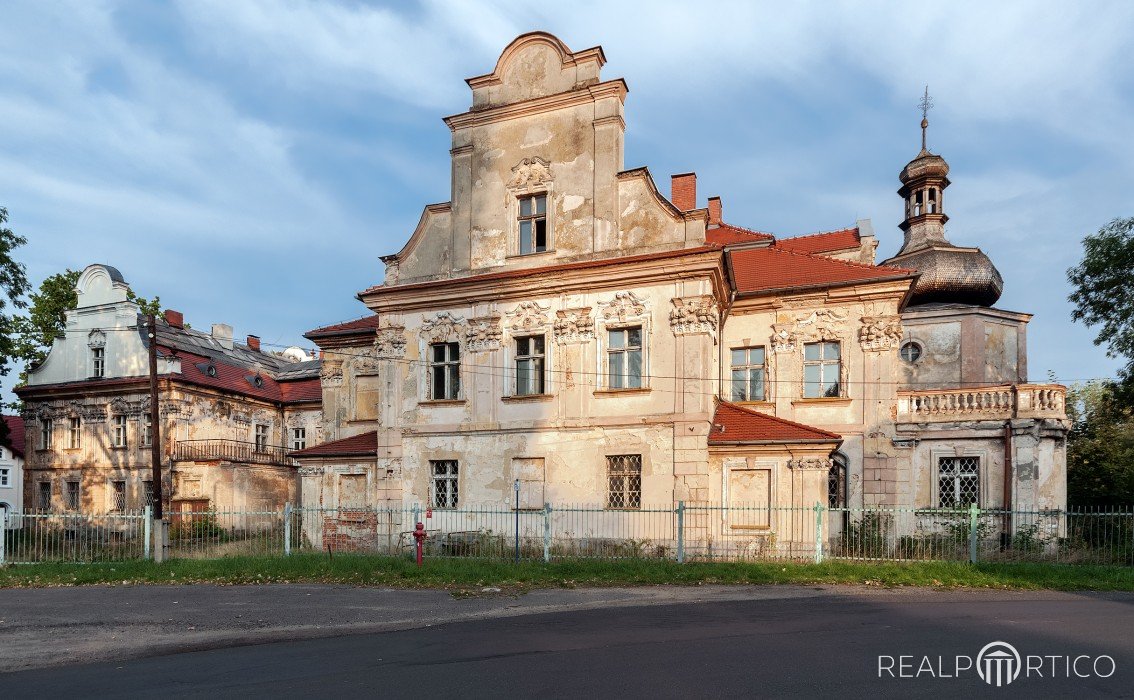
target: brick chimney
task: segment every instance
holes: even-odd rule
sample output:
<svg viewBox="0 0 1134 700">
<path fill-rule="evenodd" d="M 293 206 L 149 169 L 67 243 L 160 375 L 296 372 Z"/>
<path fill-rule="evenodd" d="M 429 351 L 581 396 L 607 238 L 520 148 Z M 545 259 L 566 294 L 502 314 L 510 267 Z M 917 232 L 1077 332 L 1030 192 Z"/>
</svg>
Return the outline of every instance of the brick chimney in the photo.
<svg viewBox="0 0 1134 700">
<path fill-rule="evenodd" d="M 261 352 L 261 346 L 260 337 L 255 335 L 248 335 L 246 341 L 246 345 L 252 350 L 257 352 Z"/>
<path fill-rule="evenodd" d="M 184 318 L 182 313 L 171 309 L 164 310 L 164 317 L 167 324 L 171 327 L 180 329 L 184 329 Z"/>
<path fill-rule="evenodd" d="M 719 226 L 722 222 L 722 204 L 720 196 L 716 196 L 708 198 L 709 223 L 710 227 L 714 225 Z"/>
<path fill-rule="evenodd" d="M 671 201 L 675 207 L 682 211 L 688 211 L 696 208 L 696 175 L 694 172 L 671 175 Z"/>
</svg>

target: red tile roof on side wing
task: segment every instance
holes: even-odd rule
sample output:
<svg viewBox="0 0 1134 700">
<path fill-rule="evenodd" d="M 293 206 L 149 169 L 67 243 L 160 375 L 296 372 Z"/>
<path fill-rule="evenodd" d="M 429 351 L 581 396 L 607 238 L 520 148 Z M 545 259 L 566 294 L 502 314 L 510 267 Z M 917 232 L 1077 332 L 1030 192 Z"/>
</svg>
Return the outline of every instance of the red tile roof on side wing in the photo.
<svg viewBox="0 0 1134 700">
<path fill-rule="evenodd" d="M 363 456 L 376 456 L 378 447 L 377 431 L 371 431 L 358 435 L 324 443 L 289 453 L 289 456 L 296 458 L 324 457 Z"/>
<path fill-rule="evenodd" d="M 748 294 L 795 288 L 804 289 L 847 285 L 875 281 L 905 279 L 916 275 L 916 271 L 899 268 L 874 266 L 834 259 L 812 254 L 797 253 L 774 246 L 762 248 L 739 250 L 730 252 L 735 285 L 739 294 Z"/>
<path fill-rule="evenodd" d="M 379 317 L 376 313 L 372 315 L 349 321 L 326 326 L 311 330 L 304 334 L 306 338 L 310 339 L 340 335 L 348 335 L 372 332 L 379 327 Z"/>
<path fill-rule="evenodd" d="M 728 224 L 722 223 L 717 227 L 706 229 L 705 239 L 707 244 L 720 246 L 733 245 L 766 241 L 770 242 L 774 240 L 774 235 Z"/>
<path fill-rule="evenodd" d="M 8 434 L 7 445 L 17 457 L 23 458 L 25 451 L 25 429 L 23 419 L 18 416 L 2 416 L 8 427 Z"/>
<path fill-rule="evenodd" d="M 315 378 L 296 381 L 280 382 L 279 385 L 283 402 L 288 403 L 322 401 L 321 379 L 315 376 Z"/>
<path fill-rule="evenodd" d="M 859 247 L 861 241 L 858 227 L 841 230 L 780 239 L 775 242 L 775 247 L 794 252 L 805 253 L 822 253 L 850 249 Z"/>
<path fill-rule="evenodd" d="M 708 438 L 709 445 L 720 445 L 740 443 L 787 443 L 810 442 L 841 442 L 841 436 L 827 431 L 757 412 L 729 402 L 722 401 L 718 403 Z"/>
</svg>

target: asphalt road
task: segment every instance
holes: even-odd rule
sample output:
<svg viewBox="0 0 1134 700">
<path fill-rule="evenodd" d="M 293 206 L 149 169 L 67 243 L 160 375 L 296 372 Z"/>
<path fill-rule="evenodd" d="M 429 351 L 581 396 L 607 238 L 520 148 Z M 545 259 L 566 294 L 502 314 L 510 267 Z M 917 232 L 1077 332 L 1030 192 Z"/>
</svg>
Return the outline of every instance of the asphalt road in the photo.
<svg viewBox="0 0 1134 700">
<path fill-rule="evenodd" d="M 752 589 L 749 597 L 707 595 L 703 602 L 619 601 L 612 607 L 587 603 L 585 609 L 491 617 L 382 632 L 233 647 L 121 661 L 38 669 L 0 675 L 0 697 L 182 696 L 243 697 L 497 697 L 504 696 L 541 697 L 709 697 L 724 696 L 957 697 L 959 693 L 1009 697 L 1124 696 L 1134 694 L 1134 596 L 919 591 L 879 592 L 862 589 L 771 589 Z M 990 687 L 971 670 L 954 677 L 957 656 L 976 657 L 982 646 L 999 639 L 1013 645 L 1024 658 L 1048 656 L 1041 670 L 1022 675 L 1005 688 Z M 912 674 L 927 655 L 935 670 L 915 678 L 879 678 L 878 655 L 909 655 Z M 1064 656 L 1088 658 L 1077 665 L 1089 678 L 1066 677 Z"/>
</svg>

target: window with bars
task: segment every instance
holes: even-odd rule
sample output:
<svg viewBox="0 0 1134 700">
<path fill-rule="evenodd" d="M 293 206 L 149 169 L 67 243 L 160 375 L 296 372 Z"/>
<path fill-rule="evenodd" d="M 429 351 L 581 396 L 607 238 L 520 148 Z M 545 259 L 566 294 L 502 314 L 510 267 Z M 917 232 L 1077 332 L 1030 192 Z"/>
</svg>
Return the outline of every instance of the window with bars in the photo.
<svg viewBox="0 0 1134 700">
<path fill-rule="evenodd" d="M 143 416 L 142 436 L 141 443 L 143 447 L 150 447 L 152 444 L 153 435 L 152 416 L 148 413 Z"/>
<path fill-rule="evenodd" d="M 115 480 L 111 482 L 111 511 L 120 513 L 126 510 L 127 497 L 126 486 L 126 481 L 122 480 Z"/>
<path fill-rule="evenodd" d="M 255 451 L 260 452 L 266 452 L 268 445 L 268 436 L 269 426 L 265 424 L 255 424 L 254 435 Z"/>
<path fill-rule="evenodd" d="M 431 487 L 432 491 L 431 504 L 436 508 L 456 508 L 458 504 L 458 464 L 456 460 L 430 460 L 432 479 Z"/>
<path fill-rule="evenodd" d="M 965 456 L 961 457 L 941 457 L 938 461 L 938 507 L 954 509 L 966 508 L 973 504 L 980 505 L 980 458 L 975 456 Z"/>
<path fill-rule="evenodd" d="M 52 491 L 51 482 L 45 481 L 38 484 L 37 503 L 38 510 L 47 511 L 51 509 Z"/>
<path fill-rule="evenodd" d="M 522 255 L 548 251 L 548 234 L 546 208 L 546 194 L 536 194 L 526 195 L 519 200 L 519 214 L 518 218 L 519 234 L 518 252 Z"/>
<path fill-rule="evenodd" d="M 545 393 L 545 340 L 544 335 L 516 338 L 515 377 L 515 395 L 521 396 L 539 395 Z"/>
<path fill-rule="evenodd" d="M 847 504 L 846 483 L 847 485 L 847 470 L 845 461 L 836 455 L 828 472 L 828 504 L 829 508 L 845 508 Z"/>
<path fill-rule="evenodd" d="M 765 347 L 749 347 L 732 349 L 731 356 L 732 400 L 737 401 L 762 401 L 766 398 L 765 387 Z"/>
<path fill-rule="evenodd" d="M 81 418 L 77 417 L 72 417 L 69 421 L 69 436 L 68 445 L 69 449 L 79 449 L 81 446 Z"/>
<path fill-rule="evenodd" d="M 103 378 L 105 375 L 105 349 L 101 347 L 96 347 L 91 349 L 91 377 L 96 378 Z"/>
<path fill-rule="evenodd" d="M 40 433 L 39 448 L 42 450 L 47 450 L 52 447 L 53 425 L 53 421 L 50 419 L 41 419 L 40 424 Z"/>
<path fill-rule="evenodd" d="M 118 415 L 113 417 L 113 445 L 117 448 L 125 448 L 127 445 L 127 417 L 124 415 Z"/>
<path fill-rule="evenodd" d="M 153 505 L 154 492 L 152 480 L 144 480 L 142 483 L 142 490 L 143 500 L 141 505 L 144 507 Z"/>
<path fill-rule="evenodd" d="M 430 365 L 431 369 L 430 398 L 434 400 L 454 400 L 459 398 L 460 392 L 460 348 L 458 342 L 446 342 L 430 344 Z"/>
<path fill-rule="evenodd" d="M 291 448 L 294 450 L 301 450 L 306 448 L 306 431 L 305 427 L 291 428 Z"/>
<path fill-rule="evenodd" d="M 642 326 L 608 330 L 607 365 L 607 386 L 612 389 L 631 388 L 642 388 L 643 364 Z"/>
<path fill-rule="evenodd" d="M 841 371 L 840 346 L 839 342 L 817 342 L 804 344 L 804 398 L 824 398 L 837 397 L 841 395 L 840 378 Z"/>
<path fill-rule="evenodd" d="M 608 496 L 607 507 L 611 509 L 639 509 L 641 505 L 641 482 L 642 460 L 641 455 L 612 455 L 607 457 Z"/>
<path fill-rule="evenodd" d="M 69 480 L 64 482 L 64 505 L 67 510 L 74 511 L 78 511 L 80 506 L 80 482 L 76 480 Z"/>
</svg>

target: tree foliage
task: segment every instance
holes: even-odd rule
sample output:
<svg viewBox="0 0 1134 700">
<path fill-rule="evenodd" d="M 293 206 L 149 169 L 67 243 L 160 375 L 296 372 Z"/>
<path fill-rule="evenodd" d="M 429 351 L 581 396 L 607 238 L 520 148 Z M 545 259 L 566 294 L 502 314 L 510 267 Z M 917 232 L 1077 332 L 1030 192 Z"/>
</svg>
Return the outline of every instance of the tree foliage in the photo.
<svg viewBox="0 0 1134 700">
<path fill-rule="evenodd" d="M 30 295 L 31 303 L 27 314 L 16 318 L 14 323 L 18 358 L 25 362 L 25 367 L 20 379 L 26 379 L 27 368 L 38 364 L 45 359 L 55 339 L 65 332 L 66 312 L 76 307 L 78 301 L 75 287 L 82 272 L 68 269 L 66 271 L 49 276 L 40 285 L 37 291 Z"/>
<path fill-rule="evenodd" d="M 157 316 L 161 314 L 161 310 L 160 297 L 156 296 L 151 300 L 139 296 L 134 293 L 132 289 L 128 289 L 127 300 L 137 303 L 141 313 L 147 315 L 152 315 Z"/>
<path fill-rule="evenodd" d="M 0 376 L 5 376 L 9 372 L 11 363 L 16 357 L 16 340 L 14 336 L 14 318 L 10 310 L 27 307 L 23 298 L 29 289 L 25 266 L 14 258 L 14 250 L 27 242 L 25 238 L 16 234 L 5 225 L 8 220 L 8 210 L 0 206 Z"/>
<path fill-rule="evenodd" d="M 1124 391 L 1134 394 L 1134 218 L 1119 218 L 1102 227 L 1096 234 L 1089 235 L 1083 239 L 1083 257 L 1078 265 L 1068 270 L 1068 279 L 1075 289 L 1068 298 L 1075 306 L 1071 317 L 1099 330 L 1094 344 L 1107 346 L 1108 356 L 1126 358 L 1127 364 L 1120 372 Z"/>
<path fill-rule="evenodd" d="M 1068 437 L 1067 447 L 1068 501 L 1071 506 L 1093 506 L 1134 505 L 1134 412 L 1120 394 L 1116 383 L 1109 381 L 1094 381 L 1073 385 L 1068 390 L 1067 410 L 1073 425 Z"/>
</svg>

